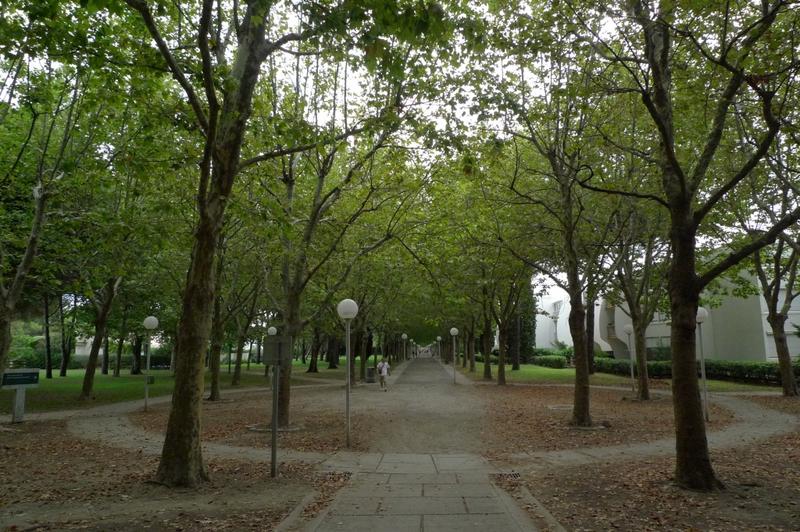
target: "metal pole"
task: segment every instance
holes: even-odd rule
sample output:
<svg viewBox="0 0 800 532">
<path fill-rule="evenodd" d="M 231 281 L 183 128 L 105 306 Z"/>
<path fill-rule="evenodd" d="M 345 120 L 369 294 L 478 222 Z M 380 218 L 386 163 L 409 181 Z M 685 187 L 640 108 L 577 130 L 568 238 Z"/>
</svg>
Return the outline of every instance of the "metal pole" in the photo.
<svg viewBox="0 0 800 532">
<path fill-rule="evenodd" d="M 281 358 L 283 345 L 279 342 L 277 350 L 277 360 L 273 360 L 272 399 L 272 415 L 271 448 L 271 477 L 274 478 L 277 476 L 277 443 L 278 421 L 279 382 L 279 377 L 281 362 Z"/>
<path fill-rule="evenodd" d="M 351 388 L 350 373 L 351 360 L 350 351 L 350 319 L 345 320 L 346 326 L 346 447 L 350 448 L 351 442 L 350 431 L 351 433 L 350 408 L 350 386 Z"/>
<path fill-rule="evenodd" d="M 631 344 L 631 338 L 630 333 L 627 333 L 630 361 L 630 367 L 631 379 L 632 391 L 635 392 L 636 390 L 635 386 L 634 367 L 634 361 L 635 351 Z"/>
<path fill-rule="evenodd" d="M 148 410 L 149 384 L 150 358 L 150 334 L 148 331 L 147 335 L 145 348 L 146 352 L 146 360 L 145 383 L 144 410 L 144 412 Z"/>
<path fill-rule="evenodd" d="M 705 418 L 707 422 L 710 421 L 708 402 L 708 395 L 704 354 L 702 334 L 702 323 L 698 323 L 698 327 L 700 347 L 701 375 L 703 390 L 703 406 Z"/>
</svg>

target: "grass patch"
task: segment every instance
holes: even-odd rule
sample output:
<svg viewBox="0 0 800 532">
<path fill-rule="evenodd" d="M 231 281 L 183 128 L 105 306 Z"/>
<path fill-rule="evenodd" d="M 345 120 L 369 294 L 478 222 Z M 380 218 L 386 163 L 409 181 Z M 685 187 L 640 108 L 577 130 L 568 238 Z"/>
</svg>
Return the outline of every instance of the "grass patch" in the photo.
<svg viewBox="0 0 800 532">
<path fill-rule="evenodd" d="M 557 369 L 529 364 L 521 364 L 520 370 L 512 371 L 510 363 L 506 368 L 506 381 L 512 383 L 547 384 L 573 384 L 575 379 L 575 368 L 570 368 Z M 745 392 L 778 391 L 778 386 L 750 384 L 727 381 L 713 380 L 708 380 L 708 391 L 713 392 Z M 590 384 L 608 386 L 630 386 L 630 378 L 606 373 L 596 373 L 590 376 Z M 476 373 L 465 372 L 459 365 L 459 369 L 467 376 L 475 380 L 483 380 L 483 363 L 476 363 Z M 668 378 L 650 381 L 656 383 L 665 383 L 668 387 L 672 384 Z M 497 366 L 492 366 L 492 378 L 496 381 L 497 373 Z"/>
<path fill-rule="evenodd" d="M 83 369 L 68 370 L 66 377 L 59 377 L 56 370 L 53 379 L 46 379 L 44 370 L 40 371 L 39 387 L 26 390 L 26 402 L 25 409 L 27 413 L 87 408 L 112 403 L 144 399 L 144 375 L 134 375 L 124 372 L 117 379 L 111 375 L 102 375 L 98 370 L 95 376 L 93 388 L 93 400 L 79 400 L 79 396 L 85 372 Z M 169 370 L 151 370 L 151 374 L 155 377 L 155 383 L 149 386 L 149 397 L 157 397 L 171 394 L 174 386 L 174 378 Z M 264 364 L 252 364 L 249 370 L 243 364 L 240 388 L 264 386 L 268 386 L 272 378 L 264 378 Z M 0 390 L 0 413 L 7 414 L 11 412 L 15 390 Z M 327 370 L 326 362 L 317 374 L 308 374 L 319 377 L 344 380 L 344 369 L 343 363 L 338 370 Z M 301 384 L 306 367 L 299 361 L 293 361 L 292 384 Z M 229 389 L 232 375 L 228 373 L 227 364 L 222 364 L 220 382 L 222 389 Z M 205 372 L 206 391 L 210 388 L 211 372 Z"/>
</svg>

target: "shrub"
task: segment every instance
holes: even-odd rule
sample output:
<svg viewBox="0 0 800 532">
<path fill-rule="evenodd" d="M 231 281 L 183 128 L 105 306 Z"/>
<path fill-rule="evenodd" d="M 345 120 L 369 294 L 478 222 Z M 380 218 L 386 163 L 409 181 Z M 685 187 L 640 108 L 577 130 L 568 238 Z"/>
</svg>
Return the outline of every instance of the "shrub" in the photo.
<svg viewBox="0 0 800 532">
<path fill-rule="evenodd" d="M 706 361 L 706 375 L 708 379 L 737 381 L 759 383 L 780 383 L 780 373 L 778 364 L 773 362 L 745 361 L 731 361 L 710 359 Z M 595 360 L 596 371 L 621 375 L 630 375 L 629 361 L 623 360 L 601 358 Z M 671 378 L 671 361 L 667 360 L 647 361 L 648 375 L 653 378 Z M 795 375 L 800 379 L 800 361 L 796 360 L 793 364 Z M 698 362 L 698 376 L 700 372 L 699 360 Z"/>
<path fill-rule="evenodd" d="M 561 369 L 567 367 L 567 361 L 566 357 L 558 355 L 550 355 L 548 356 L 540 356 L 532 357 L 533 364 L 545 367 L 557 368 Z"/>
<path fill-rule="evenodd" d="M 647 353 L 647 361 L 658 361 L 671 360 L 671 351 L 670 347 L 666 346 L 667 347 L 662 346 L 658 347 L 649 347 L 646 349 Z"/>
<path fill-rule="evenodd" d="M 604 358 L 596 358 L 594 362 L 595 364 L 595 370 L 599 372 L 615 374 L 626 375 L 630 373 L 629 365 L 628 361 L 602 357 Z"/>
</svg>

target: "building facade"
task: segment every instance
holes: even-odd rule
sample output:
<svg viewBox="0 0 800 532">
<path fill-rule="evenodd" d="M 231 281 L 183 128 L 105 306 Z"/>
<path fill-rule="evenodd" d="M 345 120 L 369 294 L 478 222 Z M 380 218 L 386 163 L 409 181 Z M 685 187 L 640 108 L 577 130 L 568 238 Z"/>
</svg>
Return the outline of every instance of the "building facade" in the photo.
<svg viewBox="0 0 800 532">
<path fill-rule="evenodd" d="M 706 358 L 732 360 L 778 361 L 771 328 L 766 320 L 767 313 L 766 304 L 761 294 L 742 298 L 731 296 L 724 297 L 719 307 L 707 308 L 710 317 L 702 324 L 702 331 L 698 330 L 698 339 L 702 333 L 702 349 Z M 573 345 L 567 321 L 570 308 L 569 299 L 564 290 L 554 287 L 537 300 L 537 326 L 536 330 L 537 348 L 557 348 L 560 344 Z M 629 358 L 628 338 L 624 331 L 625 325 L 632 323 L 624 309 L 605 300 L 601 299 L 595 302 L 595 348 L 612 353 L 615 358 Z M 670 344 L 670 322 L 668 316 L 657 313 L 646 332 L 646 344 L 648 348 L 668 348 Z M 793 357 L 800 355 L 800 338 L 795 333 L 795 325 L 800 325 L 800 299 L 797 299 L 789 312 L 786 328 L 789 350 Z"/>
</svg>

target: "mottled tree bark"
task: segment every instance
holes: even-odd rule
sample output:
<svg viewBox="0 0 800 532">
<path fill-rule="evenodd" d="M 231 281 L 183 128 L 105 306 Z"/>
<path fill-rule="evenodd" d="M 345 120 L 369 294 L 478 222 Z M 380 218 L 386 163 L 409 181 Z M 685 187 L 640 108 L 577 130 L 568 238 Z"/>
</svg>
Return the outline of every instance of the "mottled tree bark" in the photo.
<svg viewBox="0 0 800 532">
<path fill-rule="evenodd" d="M 80 399 L 87 399 L 91 398 L 92 394 L 94 378 L 100 348 L 105 337 L 108 319 L 116 294 L 122 279 L 121 277 L 116 277 L 108 280 L 101 292 L 100 300 L 95 302 L 94 337 L 92 341 L 89 357 L 87 363 L 81 391 L 80 395 Z"/>
<path fill-rule="evenodd" d="M 505 370 L 505 362 L 508 351 L 508 331 L 506 323 L 500 323 L 498 326 L 498 357 L 497 380 L 497 385 L 506 385 Z"/>
<path fill-rule="evenodd" d="M 589 374 L 594 374 L 595 370 L 594 365 L 594 336 L 595 314 L 595 309 L 594 300 L 587 301 L 586 312 L 586 323 L 587 355 Z"/>
<path fill-rule="evenodd" d="M 141 335 L 135 334 L 132 349 L 132 362 L 130 374 L 133 375 L 137 375 L 141 374 L 142 363 L 142 354 L 143 338 Z"/>
<path fill-rule="evenodd" d="M 109 343 L 110 345 L 108 331 L 106 331 L 103 342 L 103 353 L 101 367 L 101 374 L 106 375 L 109 373 Z"/>
<path fill-rule="evenodd" d="M 492 380 L 491 361 L 492 335 L 491 321 L 488 316 L 484 316 L 483 329 L 481 336 L 483 357 L 484 358 L 483 371 L 483 380 Z"/>
<path fill-rule="evenodd" d="M 773 338 L 779 362 L 779 366 L 783 396 L 791 397 L 799 395 L 796 380 L 794 373 L 785 330 L 785 323 L 788 317 L 784 314 L 777 313 L 769 315 L 767 319 L 771 327 L 773 334 Z"/>
<path fill-rule="evenodd" d="M 53 375 L 52 370 L 52 351 L 51 346 L 50 325 L 49 294 L 45 294 L 44 299 L 44 325 L 45 347 L 45 361 L 46 379 L 52 379 Z"/>
<path fill-rule="evenodd" d="M 571 307 L 568 319 L 570 331 L 573 341 L 575 372 L 575 381 L 572 425 L 586 427 L 593 425 L 590 413 L 590 395 L 589 374 L 585 323 L 585 311 L 581 292 L 570 294 L 570 301 Z"/>
</svg>

